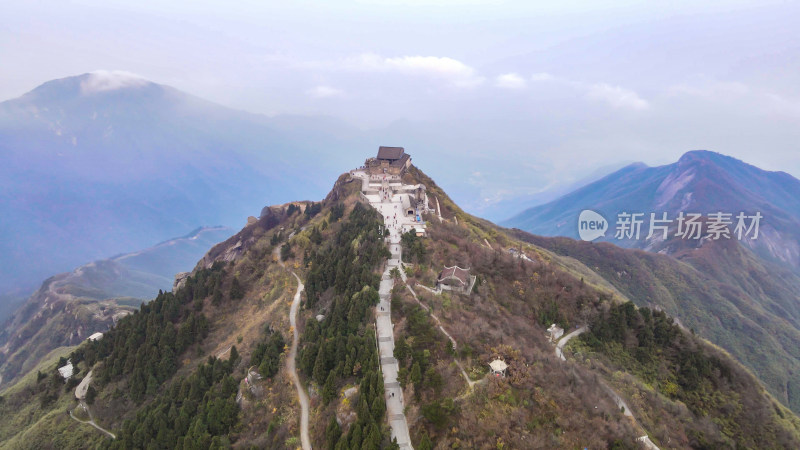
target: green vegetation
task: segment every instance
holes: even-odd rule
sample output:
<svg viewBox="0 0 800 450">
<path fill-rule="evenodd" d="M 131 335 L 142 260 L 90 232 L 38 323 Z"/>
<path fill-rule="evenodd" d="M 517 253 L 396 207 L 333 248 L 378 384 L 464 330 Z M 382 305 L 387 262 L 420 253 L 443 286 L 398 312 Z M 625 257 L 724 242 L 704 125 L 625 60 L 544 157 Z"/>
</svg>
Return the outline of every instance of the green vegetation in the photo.
<svg viewBox="0 0 800 450">
<path fill-rule="evenodd" d="M 379 218 L 374 210 L 357 203 L 348 219 L 327 243 L 310 256 L 310 268 L 306 283 L 307 303 L 310 307 L 326 302 L 328 311 L 323 322 L 309 321 L 302 335 L 298 366 L 302 373 L 322 387 L 323 400 L 326 404 L 334 398 L 339 387 L 354 378 L 359 380 L 359 397 L 356 409 L 357 419 L 347 434 L 337 441 L 335 449 L 377 448 L 388 440 L 388 434 L 383 426 L 386 407 L 383 395 L 384 389 L 379 367 L 375 333 L 371 325 L 371 308 L 379 302 L 377 288 L 380 277 L 374 272 L 377 265 L 389 256 L 379 232 Z M 330 426 L 329 438 L 337 432 Z"/>
<path fill-rule="evenodd" d="M 349 216 L 348 220 L 326 245 L 316 251 L 312 257 L 312 261 L 305 285 L 309 307 L 314 306 L 324 292 L 331 287 L 336 295 L 343 297 L 348 293 L 352 294 L 359 291 L 365 286 L 377 287 L 380 277 L 375 272 L 375 267 L 391 255 L 379 234 L 380 224 L 377 213 L 367 206 L 357 204 Z"/>
<path fill-rule="evenodd" d="M 317 215 L 322 209 L 322 203 L 318 203 L 312 202 L 305 207 L 304 213 L 307 219 L 310 219 Z"/>
<path fill-rule="evenodd" d="M 603 354 L 615 364 L 636 376 L 668 398 L 685 404 L 697 420 L 686 424 L 691 446 L 697 448 L 739 447 L 743 448 L 788 447 L 792 441 L 791 433 L 774 426 L 776 418 L 770 403 L 763 395 L 753 377 L 724 356 L 692 335 L 681 330 L 665 313 L 644 308 L 638 309 L 630 302 L 611 306 L 591 323 L 590 331 L 581 336 L 582 341 L 592 350 Z M 707 416 L 714 417 L 713 422 L 699 420 Z"/>
<path fill-rule="evenodd" d="M 406 262 L 411 263 L 424 263 L 426 259 L 427 254 L 423 240 L 423 238 L 417 237 L 415 228 L 401 235 L 401 242 L 403 254 L 406 258 Z"/>
<path fill-rule="evenodd" d="M 226 448 L 230 446 L 227 435 L 237 422 L 239 409 L 235 401 L 238 385 L 231 374 L 235 360 L 224 361 L 210 357 L 206 363 L 199 366 L 192 375 L 175 380 L 165 392 L 150 403 L 139 410 L 133 420 L 126 420 L 116 440 L 106 442 L 106 447 L 113 449 L 144 448 L 182 448 L 189 449 Z"/>
<path fill-rule="evenodd" d="M 628 298 L 640 306 L 657 305 L 669 314 L 680 319 L 684 325 L 728 351 L 757 375 L 776 398 L 796 412 L 800 410 L 800 307 L 796 300 L 800 282 L 797 276 L 758 260 L 737 244 L 711 241 L 700 250 L 682 256 L 680 261 L 664 255 L 627 250 L 608 244 L 595 244 L 564 238 L 545 238 L 514 230 L 514 236 L 567 257 L 574 258 L 594 270 Z"/>
<path fill-rule="evenodd" d="M 281 376 L 288 327 L 286 298 L 294 284 L 290 272 L 274 263 L 273 252 L 295 231 L 286 246 L 286 265 L 305 278 L 306 293 L 298 323 L 302 334 L 296 367 L 311 389 L 311 438 L 315 449 L 398 448 L 389 442 L 383 381 L 380 372 L 372 317 L 378 298 L 379 268 L 388 256 L 377 213 L 358 201 L 359 180 L 349 183 L 344 175 L 324 202 L 266 209 L 260 220 L 208 254 L 210 259 L 226 257 L 237 244 L 236 260 L 196 271 L 176 293 L 164 293 L 119 323 L 101 340 L 53 354 L 48 366 L 37 366 L 16 385 L 0 394 L 0 445 L 12 448 L 295 448 L 299 445 L 297 396 L 292 384 Z M 652 438 L 664 447 L 799 448 L 791 426 L 800 420 L 767 396 L 752 377 L 725 354 L 675 326 L 666 314 L 619 304 L 618 294 L 581 271 L 565 270 L 553 254 L 538 247 L 524 247 L 532 262 L 513 257 L 506 248 L 523 248 L 493 225 L 465 214 L 430 179 L 413 167 L 404 181 L 426 183 L 429 195 L 439 199 L 445 221 L 429 221 L 426 239 L 409 233 L 402 238 L 406 257 L 416 261 L 407 283 L 429 285 L 443 265 L 466 267 L 479 279 L 471 295 L 437 295 L 415 286 L 417 297 L 399 284 L 392 294 L 392 320 L 395 327 L 395 351 L 414 448 L 634 448 L 642 430 L 626 419 L 608 394 L 598 374 L 624 397 Z M 95 380 L 88 393 L 95 420 L 119 436 L 114 442 L 90 426 L 75 422 L 64 411 L 75 406 L 71 391 L 78 379 L 66 385 L 52 374 L 59 357 L 70 357 L 82 376 L 93 367 Z M 591 323 L 593 332 L 570 343 L 581 353 L 568 364 L 556 359 L 543 331 L 553 322 L 566 328 Z M 670 292 L 682 279 L 666 275 L 636 276 L 624 295 Z M 611 280 L 619 262 L 608 254 L 578 269 L 595 270 Z M 506 378 L 487 377 L 488 362 L 498 357 L 509 365 Z M 265 378 L 252 384 L 237 384 L 245 367 L 255 367 Z M 235 342 L 228 361 L 206 356 Z M 705 295 L 691 279 L 680 295 Z M 627 265 L 614 283 L 624 291 Z M 440 332 L 434 313 L 456 345 Z M 234 401 L 241 387 L 241 410 Z"/>
<path fill-rule="evenodd" d="M 257 367 L 260 374 L 266 378 L 270 378 L 276 375 L 279 368 L 280 356 L 283 352 L 285 344 L 284 338 L 280 332 L 273 332 L 267 329 L 268 336 L 266 340 L 259 343 L 251 354 L 250 365 Z"/>
<path fill-rule="evenodd" d="M 397 338 L 394 354 L 398 361 L 399 369 L 398 379 L 404 386 L 410 383 L 414 385 L 414 392 L 417 400 L 422 399 L 424 393 L 426 399 L 435 399 L 440 393 L 445 381 L 443 377 L 434 367 L 435 362 L 445 355 L 442 351 L 443 343 L 441 334 L 429 316 L 428 312 L 416 305 L 405 303 L 395 302 L 401 307 L 402 315 L 407 319 L 409 340 L 402 335 Z M 442 421 L 438 421 L 441 426 L 444 422 L 442 417 Z"/>
</svg>

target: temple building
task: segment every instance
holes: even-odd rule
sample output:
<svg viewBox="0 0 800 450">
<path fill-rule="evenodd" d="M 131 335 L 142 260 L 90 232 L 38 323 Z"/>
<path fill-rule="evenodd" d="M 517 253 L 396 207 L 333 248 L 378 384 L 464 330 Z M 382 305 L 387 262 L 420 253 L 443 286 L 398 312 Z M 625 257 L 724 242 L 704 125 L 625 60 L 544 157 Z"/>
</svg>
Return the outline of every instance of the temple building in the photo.
<svg viewBox="0 0 800 450">
<path fill-rule="evenodd" d="M 450 267 L 446 267 L 440 272 L 437 280 L 436 287 L 439 290 L 448 290 L 466 294 L 468 295 L 471 291 L 475 282 L 476 276 L 471 276 L 468 269 L 464 269 L 457 266 Z"/>
<path fill-rule="evenodd" d="M 411 164 L 411 159 L 410 155 L 406 153 L 403 147 L 396 147 L 380 146 L 378 152 L 377 157 L 369 158 L 365 161 L 365 167 L 370 175 L 376 175 L 383 174 L 392 175 L 402 175 Z"/>
</svg>

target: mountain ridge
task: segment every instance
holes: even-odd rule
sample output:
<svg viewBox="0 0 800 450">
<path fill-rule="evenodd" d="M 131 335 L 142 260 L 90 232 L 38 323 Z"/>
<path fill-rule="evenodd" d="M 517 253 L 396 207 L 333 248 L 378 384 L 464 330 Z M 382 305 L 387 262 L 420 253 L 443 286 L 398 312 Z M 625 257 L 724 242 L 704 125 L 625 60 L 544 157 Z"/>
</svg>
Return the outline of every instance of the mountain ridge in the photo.
<svg viewBox="0 0 800 450">
<path fill-rule="evenodd" d="M 650 213 L 667 212 L 669 218 L 674 221 L 679 212 L 708 213 L 722 212 L 734 215 L 740 212 L 751 214 L 759 211 L 763 216 L 758 240 L 748 239 L 741 240 L 745 245 L 766 259 L 784 262 L 800 269 L 800 181 L 785 172 L 766 171 L 726 155 L 705 150 L 686 152 L 677 162 L 655 167 L 633 164 L 549 203 L 529 209 L 500 224 L 547 236 L 564 236 L 578 238 L 577 217 L 580 210 L 589 209 L 602 213 L 612 228 L 615 224 L 614 218 L 621 212 L 645 213 L 643 229 L 646 233 Z M 614 239 L 613 234 L 608 234 L 602 239 L 625 247 L 644 248 L 653 243 L 642 239 Z"/>
<path fill-rule="evenodd" d="M 518 240 L 499 227 L 463 212 L 433 180 L 412 165 L 399 182 L 414 186 L 422 183 L 433 211 L 424 211 L 425 238 L 409 232 L 401 239 L 405 277 L 399 275 L 390 299 L 398 377 L 413 446 L 506 447 L 635 447 L 643 432 L 663 448 L 709 445 L 793 446 L 800 441 L 800 420 L 768 395 L 749 372 L 702 340 L 681 329 L 665 314 L 615 299 L 613 289 L 595 288 L 590 266 L 566 265 L 555 252 Z M 17 426 L 0 426 L 0 442 L 38 444 L 59 440 L 64 448 L 94 446 L 111 448 L 188 445 L 227 445 L 267 447 L 297 446 L 299 429 L 294 389 L 282 375 L 287 366 L 286 337 L 295 331 L 288 318 L 297 273 L 306 287 L 296 324 L 301 336 L 296 368 L 310 398 L 310 437 L 314 447 L 396 447 L 388 438 L 388 420 L 375 350 L 379 338 L 371 326 L 381 313 L 376 307 L 377 290 L 388 252 L 380 233 L 380 216 L 362 199 L 362 181 L 346 173 L 339 177 L 327 197 L 319 202 L 296 202 L 270 207 L 233 237 L 213 247 L 175 291 L 164 293 L 123 319 L 99 341 L 85 342 L 69 353 L 81 376 L 91 369 L 94 419 L 117 436 L 115 441 L 98 432 L 76 441 L 83 427 L 62 412 L 75 406 L 70 388 L 66 393 L 54 365 L 42 367 L 2 393 L 0 412 Z M 681 364 L 694 370 L 682 371 L 671 363 L 659 371 L 675 381 L 656 379 L 644 397 L 654 401 L 630 403 L 636 416 L 653 418 L 664 427 L 630 421 L 603 386 L 615 381 L 598 368 L 616 364 L 608 348 L 639 354 L 665 353 L 665 363 L 685 353 L 692 357 Z M 544 332 L 553 323 L 569 329 L 591 322 L 596 330 L 609 329 L 611 341 L 599 331 L 588 343 L 598 354 L 589 366 L 577 361 L 568 345 L 566 362 L 557 357 Z M 476 279 L 472 293 L 433 292 L 441 266 L 469 267 Z M 638 337 L 642 323 L 615 319 L 614 311 L 658 323 L 654 341 Z M 489 363 L 496 358 L 507 362 L 506 377 L 489 375 Z M 634 331 L 636 339 L 619 346 L 614 335 Z M 631 369 L 635 387 L 648 379 Z"/>
<path fill-rule="evenodd" d="M 104 332 L 126 314 L 133 312 L 139 304 L 172 287 L 175 274 L 190 268 L 207 247 L 229 236 L 234 231 L 225 227 L 201 227 L 184 236 L 160 243 L 142 250 L 84 264 L 70 272 L 57 274 L 46 279 L 38 290 L 28 297 L 4 323 L 0 338 L 0 375 L 6 383 L 13 382 L 18 374 L 38 364 L 42 357 L 58 347 L 77 345 L 94 332 Z"/>
</svg>

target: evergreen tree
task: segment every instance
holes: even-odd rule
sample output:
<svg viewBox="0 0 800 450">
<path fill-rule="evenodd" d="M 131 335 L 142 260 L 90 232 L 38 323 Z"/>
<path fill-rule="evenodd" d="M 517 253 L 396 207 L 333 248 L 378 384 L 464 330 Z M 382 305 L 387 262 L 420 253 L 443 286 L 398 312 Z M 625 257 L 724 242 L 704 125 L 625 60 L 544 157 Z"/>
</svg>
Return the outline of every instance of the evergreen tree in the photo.
<svg viewBox="0 0 800 450">
<path fill-rule="evenodd" d="M 229 295 L 232 300 L 236 300 L 240 299 L 244 297 L 244 293 L 237 277 L 234 277 L 231 284 Z"/>
<path fill-rule="evenodd" d="M 319 347 L 313 369 L 313 373 L 312 375 L 314 380 L 318 385 L 322 385 L 325 381 L 325 375 L 327 371 L 326 364 L 325 345 L 323 342 Z"/>
<path fill-rule="evenodd" d="M 421 370 L 419 363 L 420 362 L 414 362 L 410 373 L 410 377 L 413 384 L 417 387 L 421 381 L 422 377 Z"/>
<path fill-rule="evenodd" d="M 322 393 L 323 403 L 326 405 L 332 400 L 336 398 L 336 390 L 335 386 L 336 370 L 330 371 L 325 382 Z"/>
<path fill-rule="evenodd" d="M 340 439 L 342 434 L 341 428 L 337 421 L 335 416 L 332 416 L 329 424 L 326 429 L 326 443 L 328 449 L 334 449 L 337 443 Z"/>
</svg>

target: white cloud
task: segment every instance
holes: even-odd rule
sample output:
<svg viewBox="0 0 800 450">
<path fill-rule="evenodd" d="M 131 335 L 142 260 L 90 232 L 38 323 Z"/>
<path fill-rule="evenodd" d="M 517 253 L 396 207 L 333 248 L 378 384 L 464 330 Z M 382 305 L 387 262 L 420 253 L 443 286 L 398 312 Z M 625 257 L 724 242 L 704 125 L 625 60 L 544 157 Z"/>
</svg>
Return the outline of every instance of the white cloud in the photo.
<svg viewBox="0 0 800 450">
<path fill-rule="evenodd" d="M 495 86 L 506 89 L 522 89 L 526 87 L 526 81 L 519 75 L 515 73 L 508 73 L 497 76 L 495 80 Z"/>
<path fill-rule="evenodd" d="M 359 70 L 387 71 L 419 76 L 427 76 L 445 80 L 458 87 L 473 87 L 482 83 L 485 79 L 478 75 L 475 69 L 455 59 L 447 57 L 425 56 L 406 56 L 386 58 L 373 54 L 363 54 L 356 58 L 350 59 L 344 65 Z"/>
<path fill-rule="evenodd" d="M 604 101 L 613 107 L 620 109 L 645 110 L 649 108 L 649 103 L 635 92 L 631 90 L 623 88 L 619 86 L 614 86 L 604 83 L 589 86 L 587 92 L 587 97 L 594 100 Z"/>
<path fill-rule="evenodd" d="M 702 82 L 698 85 L 681 84 L 672 86 L 668 89 L 668 93 L 675 95 L 685 94 L 702 97 L 723 97 L 742 96 L 750 93 L 751 89 L 745 84 L 738 82 L 715 81 L 711 82 Z"/>
<path fill-rule="evenodd" d="M 340 97 L 344 95 L 344 91 L 330 86 L 321 85 L 315 87 L 311 89 L 306 92 L 309 96 L 316 98 L 323 98 Z"/>
<path fill-rule="evenodd" d="M 552 75 L 548 73 L 544 72 L 540 72 L 540 73 L 533 74 L 531 77 L 531 81 L 536 82 L 551 81 L 555 79 L 556 78 Z"/>
<path fill-rule="evenodd" d="M 125 88 L 143 86 L 149 82 L 140 76 L 129 72 L 121 71 L 116 71 L 98 70 L 88 74 L 88 77 L 81 82 L 81 93 L 91 93 L 115 90 Z"/>
</svg>

